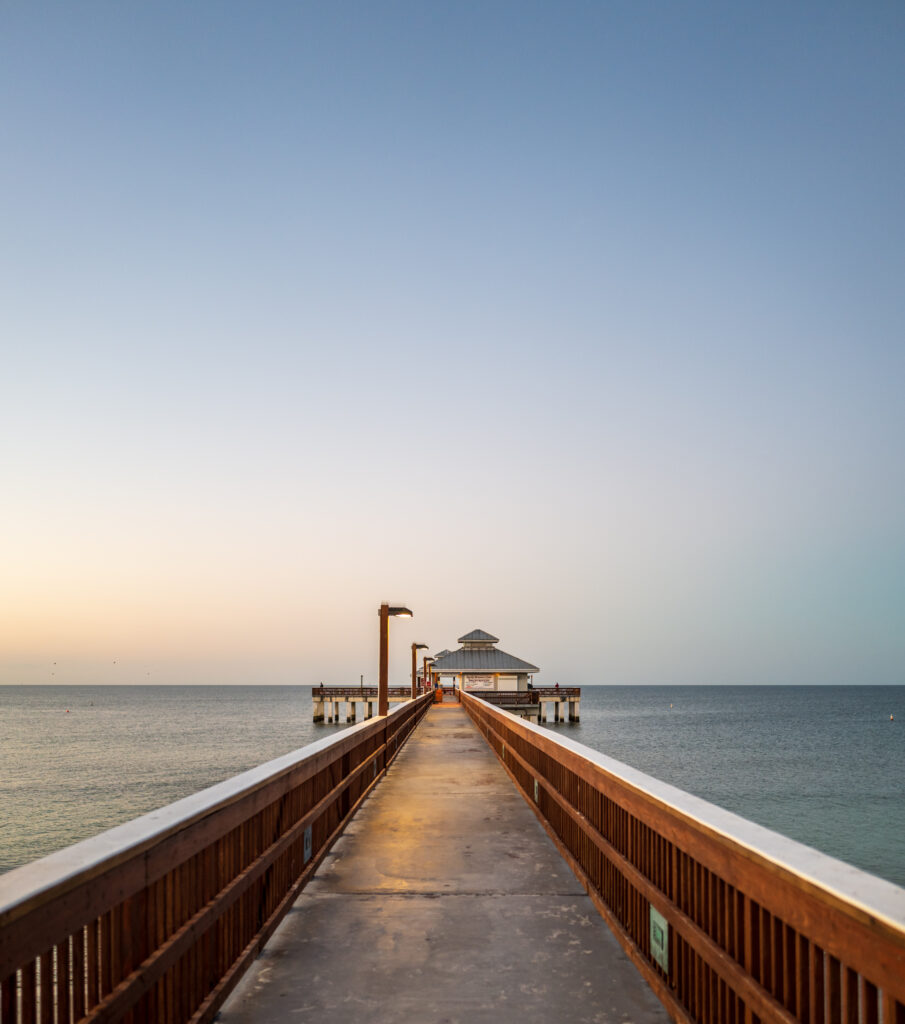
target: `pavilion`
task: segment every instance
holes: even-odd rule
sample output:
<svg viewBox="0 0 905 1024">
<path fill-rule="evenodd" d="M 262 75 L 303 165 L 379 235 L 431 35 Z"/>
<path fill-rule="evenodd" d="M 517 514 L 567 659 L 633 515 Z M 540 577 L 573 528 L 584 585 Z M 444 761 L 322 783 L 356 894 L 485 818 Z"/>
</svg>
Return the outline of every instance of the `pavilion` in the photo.
<svg viewBox="0 0 905 1024">
<path fill-rule="evenodd" d="M 441 678 L 451 678 L 454 686 L 467 690 L 515 691 L 529 689 L 529 678 L 541 670 L 536 666 L 496 648 L 498 638 L 480 629 L 476 629 L 457 639 L 462 646 L 458 650 L 440 652 L 431 667 L 434 674 Z"/>
</svg>

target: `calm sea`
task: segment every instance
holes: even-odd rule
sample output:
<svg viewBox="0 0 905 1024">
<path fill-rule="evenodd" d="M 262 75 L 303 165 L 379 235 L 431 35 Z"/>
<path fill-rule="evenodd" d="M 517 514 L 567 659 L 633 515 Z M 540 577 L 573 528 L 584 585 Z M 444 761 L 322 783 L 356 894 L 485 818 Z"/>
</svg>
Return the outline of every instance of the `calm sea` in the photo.
<svg viewBox="0 0 905 1024">
<path fill-rule="evenodd" d="M 905 887 L 905 687 L 600 687 L 583 688 L 581 722 L 547 727 L 719 805 Z M 310 687 L 6 687 L 0 687 L 0 871 L 5 871 L 191 793 L 344 727 L 311 723 Z"/>
</svg>

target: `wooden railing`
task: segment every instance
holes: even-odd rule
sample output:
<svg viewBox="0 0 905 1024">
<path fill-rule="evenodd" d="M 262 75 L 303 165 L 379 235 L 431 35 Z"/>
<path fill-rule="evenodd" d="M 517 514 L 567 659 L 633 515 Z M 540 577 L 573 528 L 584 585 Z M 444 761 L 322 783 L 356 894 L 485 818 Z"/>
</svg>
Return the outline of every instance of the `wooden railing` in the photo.
<svg viewBox="0 0 905 1024">
<path fill-rule="evenodd" d="M 536 687 L 529 690 L 473 690 L 467 691 L 470 695 L 494 704 L 519 705 L 530 705 L 537 704 L 542 700 L 548 701 L 558 698 L 564 700 L 575 700 L 581 697 L 581 687 L 564 687 L 557 689 L 553 687 Z"/>
<path fill-rule="evenodd" d="M 531 692 L 535 693 L 541 698 L 555 698 L 555 697 L 576 699 L 581 697 L 581 687 L 557 687 L 534 687 Z"/>
<path fill-rule="evenodd" d="M 322 687 L 316 686 L 312 687 L 312 698 L 316 700 L 322 698 L 326 700 L 332 700 L 348 698 L 378 698 L 378 690 L 377 686 L 353 686 L 328 686 Z M 411 694 L 411 686 L 389 686 L 387 695 L 392 698 L 408 698 Z"/>
<path fill-rule="evenodd" d="M 905 1024 L 905 890 L 842 863 L 654 779 L 579 744 L 554 738 L 547 732 L 463 692 L 462 703 L 554 839 L 623 946 L 676 1020 L 714 1023 L 771 1021 L 816 1024 Z"/>
<path fill-rule="evenodd" d="M 534 691 L 508 691 L 477 690 L 467 691 L 470 695 L 492 704 L 505 704 L 510 706 L 533 705 L 538 703 L 538 698 Z"/>
<path fill-rule="evenodd" d="M 290 906 L 348 820 L 387 767 L 432 701 L 427 697 L 396 707 L 387 717 L 370 720 L 32 864 L 0 876 L 0 1024 L 73 1024 L 80 1021 L 172 1022 L 209 1021 Z"/>
</svg>

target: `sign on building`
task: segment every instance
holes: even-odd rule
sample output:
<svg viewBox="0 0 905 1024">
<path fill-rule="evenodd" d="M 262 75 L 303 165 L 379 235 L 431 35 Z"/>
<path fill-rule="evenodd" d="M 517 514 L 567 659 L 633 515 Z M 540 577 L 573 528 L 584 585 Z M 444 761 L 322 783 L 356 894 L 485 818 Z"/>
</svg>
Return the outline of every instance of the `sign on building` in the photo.
<svg viewBox="0 0 905 1024">
<path fill-rule="evenodd" d="M 465 690 L 484 689 L 492 689 L 494 676 L 489 675 L 465 675 L 463 678 L 463 686 Z"/>
</svg>

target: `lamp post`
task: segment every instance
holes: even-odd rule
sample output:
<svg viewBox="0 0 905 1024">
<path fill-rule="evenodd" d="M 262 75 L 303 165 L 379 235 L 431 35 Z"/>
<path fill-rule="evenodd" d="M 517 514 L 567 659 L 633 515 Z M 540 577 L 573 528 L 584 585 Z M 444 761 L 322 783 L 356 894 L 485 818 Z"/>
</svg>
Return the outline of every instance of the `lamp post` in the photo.
<svg viewBox="0 0 905 1024">
<path fill-rule="evenodd" d="M 425 687 L 427 690 L 431 689 L 431 684 L 428 675 L 428 666 L 433 663 L 435 659 L 425 655 L 423 658 L 423 680 Z"/>
<path fill-rule="evenodd" d="M 406 618 L 412 617 L 413 613 L 407 608 L 403 606 L 391 606 L 384 602 L 378 609 L 379 621 L 379 670 L 378 693 L 378 716 L 387 716 L 389 707 L 388 692 L 388 620 L 390 615 Z"/>
<path fill-rule="evenodd" d="M 426 649 L 428 645 L 417 643 L 412 643 L 411 647 L 412 657 L 411 680 L 411 698 L 414 700 L 417 696 L 417 687 L 416 678 L 417 668 L 416 661 L 417 657 L 416 652 L 419 649 Z"/>
</svg>

